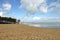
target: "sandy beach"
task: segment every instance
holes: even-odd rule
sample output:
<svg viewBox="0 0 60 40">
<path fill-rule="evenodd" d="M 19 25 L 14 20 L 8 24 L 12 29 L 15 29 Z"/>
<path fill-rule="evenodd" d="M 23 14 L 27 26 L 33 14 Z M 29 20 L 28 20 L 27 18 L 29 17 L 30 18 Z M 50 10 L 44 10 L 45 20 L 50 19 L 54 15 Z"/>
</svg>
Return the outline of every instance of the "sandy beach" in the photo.
<svg viewBox="0 0 60 40">
<path fill-rule="evenodd" d="M 32 27 L 26 25 L 20 24 L 0 24 L 0 40 L 60 40 L 60 28 L 44 28 Z"/>
</svg>

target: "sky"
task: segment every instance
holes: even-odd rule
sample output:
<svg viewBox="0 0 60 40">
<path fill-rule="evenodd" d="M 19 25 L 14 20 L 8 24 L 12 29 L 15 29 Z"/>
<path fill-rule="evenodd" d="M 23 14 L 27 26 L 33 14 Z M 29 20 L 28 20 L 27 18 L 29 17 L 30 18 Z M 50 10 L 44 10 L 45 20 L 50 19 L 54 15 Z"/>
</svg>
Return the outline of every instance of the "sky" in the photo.
<svg viewBox="0 0 60 40">
<path fill-rule="evenodd" d="M 0 0 L 0 16 L 5 17 L 10 17 L 14 18 L 19 19 L 23 22 L 23 21 L 26 22 L 60 22 L 60 0 Z"/>
</svg>

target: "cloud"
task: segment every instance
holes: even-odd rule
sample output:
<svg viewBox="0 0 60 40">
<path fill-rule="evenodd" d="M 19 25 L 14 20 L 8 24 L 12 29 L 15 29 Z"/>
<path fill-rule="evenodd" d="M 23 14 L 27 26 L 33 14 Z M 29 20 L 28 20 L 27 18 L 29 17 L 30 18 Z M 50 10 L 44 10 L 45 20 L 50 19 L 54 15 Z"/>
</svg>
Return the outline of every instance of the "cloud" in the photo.
<svg viewBox="0 0 60 40">
<path fill-rule="evenodd" d="M 36 17 L 28 18 L 30 17 L 26 17 L 21 21 L 24 22 L 22 21 L 27 22 L 33 22 L 41 20 L 40 19 L 40 17 L 34 16 Z"/>
<path fill-rule="evenodd" d="M 11 6 L 12 8 L 11 4 L 7 3 L 3 4 L 2 3 L 2 8 L 0 8 L 0 16 L 5 16 L 3 14 L 7 13 L 7 11 L 11 10 Z"/>
<path fill-rule="evenodd" d="M 3 4 L 3 9 L 6 10 L 11 10 L 12 5 L 8 3 L 4 3 L 6 4 Z"/>
<path fill-rule="evenodd" d="M 3 16 L 3 12 L 1 10 L 0 12 L 0 16 Z"/>
<path fill-rule="evenodd" d="M 0 8 L 0 16 L 5 16 L 2 14 L 4 14 L 11 10 L 12 6 L 10 3 L 3 3 L 2 6 L 2 8 Z"/>
<path fill-rule="evenodd" d="M 43 17 L 35 16 L 31 18 L 27 17 L 21 22 L 58 22 L 60 19 L 59 17 Z"/>
<path fill-rule="evenodd" d="M 53 3 L 52 0 L 49 4 L 49 6 L 47 0 L 22 0 L 20 1 L 21 3 L 20 8 L 25 9 L 27 10 L 26 14 L 34 13 L 41 12 L 43 13 L 52 12 L 60 13 L 60 0 L 54 1 Z"/>
<path fill-rule="evenodd" d="M 32 20 L 37 21 L 41 20 L 39 19 L 41 18 L 36 16 L 32 18 Z"/>
<path fill-rule="evenodd" d="M 40 22 L 40 21 L 52 19 L 52 18 L 45 17 L 41 17 L 35 16 L 31 18 L 27 17 L 23 19 L 25 20 L 22 21 L 29 22 Z"/>
<path fill-rule="evenodd" d="M 55 12 L 60 13 L 60 3 L 58 2 L 54 2 L 52 3 L 48 6 L 49 8 L 50 13 L 51 12 Z"/>
<path fill-rule="evenodd" d="M 60 0 L 57 0 L 56 1 L 54 0 L 55 1 L 51 0 L 50 2 L 49 1 L 47 2 L 47 0 L 21 0 L 21 5 L 20 5 L 20 8 L 25 9 L 27 10 L 27 13 L 26 14 L 29 15 L 30 13 L 42 12 L 42 13 L 49 13 L 50 15 L 49 15 L 50 17 L 37 17 L 37 16 L 30 18 L 31 19 L 27 18 L 27 21 L 29 19 L 29 21 L 33 21 L 34 20 L 34 21 L 37 21 L 37 20 L 40 21 L 40 20 L 48 20 L 49 21 L 49 20 L 59 20 L 58 16 L 57 18 L 54 18 L 54 15 L 56 15 L 57 14 L 58 15 L 57 13 L 60 13 Z M 52 12 L 53 14 L 50 14 Z M 56 14 L 54 14 L 55 12 Z M 53 17 L 51 17 L 53 15 Z M 54 13 L 53 12 L 54 12 Z M 51 15 L 51 16 L 50 15 Z"/>
<path fill-rule="evenodd" d="M 42 12 L 47 13 L 48 11 L 47 7 L 42 6 L 40 9 Z"/>
<path fill-rule="evenodd" d="M 0 8 L 0 16 L 3 16 L 3 11 L 2 10 L 4 9 Z"/>
<path fill-rule="evenodd" d="M 33 21 L 37 21 L 46 20 L 54 19 L 51 17 L 40 17 L 36 16 L 32 18 Z"/>
<path fill-rule="evenodd" d="M 40 12 L 47 13 L 47 11 L 46 0 L 21 0 L 21 3 L 20 8 L 26 9 L 27 11 L 27 13 L 33 13 Z"/>
</svg>

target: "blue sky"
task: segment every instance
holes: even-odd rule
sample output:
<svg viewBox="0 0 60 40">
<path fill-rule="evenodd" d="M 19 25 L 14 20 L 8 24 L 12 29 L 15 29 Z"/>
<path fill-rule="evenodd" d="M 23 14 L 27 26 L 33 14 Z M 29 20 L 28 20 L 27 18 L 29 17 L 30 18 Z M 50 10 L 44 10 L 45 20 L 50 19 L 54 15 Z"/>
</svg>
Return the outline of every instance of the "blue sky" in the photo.
<svg viewBox="0 0 60 40">
<path fill-rule="evenodd" d="M 56 22 L 60 22 L 60 0 L 0 0 L 0 16 L 5 16 L 3 17 L 7 16 L 5 17 L 10 17 L 22 20 L 23 21 L 30 22 L 31 20 L 31 22 L 35 21 L 40 22 L 42 21 L 53 22 L 51 21 Z"/>
</svg>

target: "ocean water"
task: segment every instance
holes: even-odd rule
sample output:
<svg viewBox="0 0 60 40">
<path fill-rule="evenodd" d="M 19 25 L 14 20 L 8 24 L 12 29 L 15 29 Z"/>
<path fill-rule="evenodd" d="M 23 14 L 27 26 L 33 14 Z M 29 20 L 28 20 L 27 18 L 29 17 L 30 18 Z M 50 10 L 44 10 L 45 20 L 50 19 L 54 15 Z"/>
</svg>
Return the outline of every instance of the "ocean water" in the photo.
<svg viewBox="0 0 60 40">
<path fill-rule="evenodd" d="M 42 23 L 38 24 L 26 23 L 26 25 L 37 27 L 48 28 L 60 28 L 60 24 L 54 24 L 56 23 L 52 24 L 44 24 L 46 23 L 42 24 L 40 24 Z"/>
<path fill-rule="evenodd" d="M 49 28 L 60 28 L 60 24 L 27 24 L 30 26 L 40 27 Z"/>
</svg>

